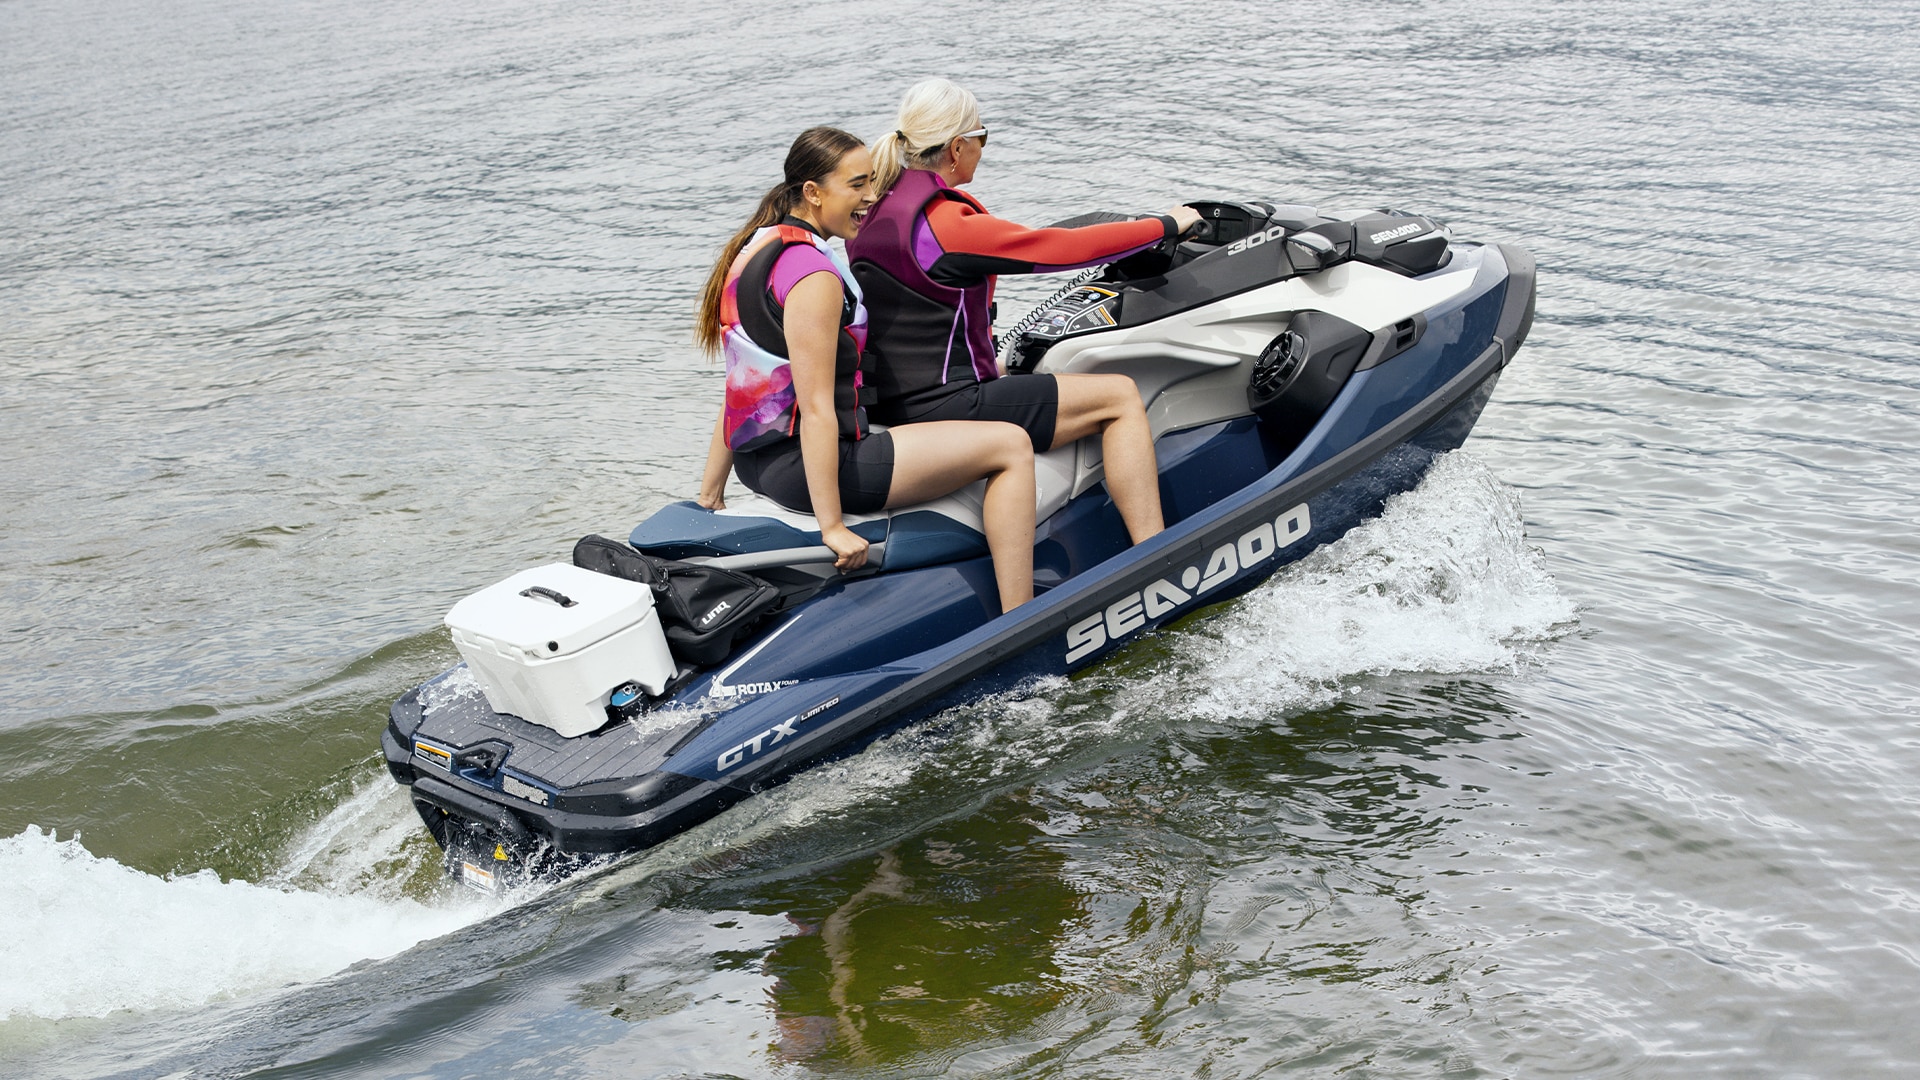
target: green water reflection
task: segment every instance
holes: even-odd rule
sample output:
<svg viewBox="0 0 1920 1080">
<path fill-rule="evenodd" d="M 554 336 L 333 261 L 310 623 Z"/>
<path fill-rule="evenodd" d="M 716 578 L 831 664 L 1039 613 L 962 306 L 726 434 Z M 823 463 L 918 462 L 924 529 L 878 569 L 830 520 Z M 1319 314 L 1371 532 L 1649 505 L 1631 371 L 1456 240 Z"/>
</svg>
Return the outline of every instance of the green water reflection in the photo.
<svg viewBox="0 0 1920 1080">
<path fill-rule="evenodd" d="M 1363 700 L 1288 717 L 1194 726 L 1160 735 L 1125 756 L 1032 781 L 872 852 L 794 871 L 748 866 L 705 880 L 668 904 L 785 922 L 784 937 L 771 948 L 715 958 L 715 966 L 755 972 L 763 981 L 773 1060 L 822 1067 L 917 1064 L 939 1068 L 965 1054 L 1049 1056 L 1095 1036 L 1143 1046 L 1178 1040 L 1189 1025 L 1217 1022 L 1281 1058 L 1329 1053 L 1315 994 L 1331 991 L 1400 1013 L 1451 1008 L 1453 975 L 1473 958 L 1458 942 L 1425 936 L 1418 925 L 1429 882 L 1470 841 L 1459 824 L 1485 796 L 1458 774 L 1479 769 L 1475 744 L 1514 737 L 1496 688 L 1474 680 L 1381 680 Z M 949 774 L 902 793 L 893 811 L 910 817 L 942 801 L 952 785 L 981 779 Z M 655 986 L 641 999 L 594 1001 L 598 1008 L 635 1020 L 658 1016 L 670 991 Z M 1227 995 L 1258 998 L 1262 1020 L 1222 1001 Z M 1416 1039 L 1404 1052 L 1446 1058 L 1449 1047 Z M 1132 1018 L 1121 1032 L 1106 1032 L 1118 1015 Z M 1373 1051 L 1335 1046 L 1334 1058 Z M 815 837 L 829 849 L 853 837 Z M 882 827 L 877 817 L 843 828 Z"/>
<path fill-rule="evenodd" d="M 849 860 L 810 877 L 774 882 L 758 892 L 725 897 L 743 911 L 787 919 L 789 936 L 757 959 L 777 1035 L 768 1051 L 782 1062 L 873 1063 L 899 1060 L 983 1039 L 993 1041 L 1016 1033 L 1075 993 L 1054 959 L 1071 931 L 1085 922 L 1085 898 L 1066 873 L 1065 856 L 1043 831 L 1045 816 L 1022 794 L 995 799 L 970 817 L 940 824 L 873 854 Z"/>
</svg>

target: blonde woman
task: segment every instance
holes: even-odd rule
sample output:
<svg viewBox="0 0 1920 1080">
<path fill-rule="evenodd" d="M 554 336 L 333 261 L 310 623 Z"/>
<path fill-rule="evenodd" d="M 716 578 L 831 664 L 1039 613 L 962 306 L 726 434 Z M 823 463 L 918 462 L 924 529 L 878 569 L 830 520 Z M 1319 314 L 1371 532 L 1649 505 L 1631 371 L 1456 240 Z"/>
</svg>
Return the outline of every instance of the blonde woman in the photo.
<svg viewBox="0 0 1920 1080">
<path fill-rule="evenodd" d="M 698 502 L 709 509 L 722 509 L 730 469 L 747 487 L 789 508 L 813 514 L 843 573 L 865 565 L 868 543 L 845 525 L 843 515 L 926 501 L 985 478 L 984 526 L 1003 612 L 1031 599 L 1035 501 L 1033 452 L 1023 431 L 1008 423 L 948 422 L 892 432 L 868 429 L 863 392 L 863 347 L 868 327 L 861 288 L 827 238 L 854 239 L 875 200 L 870 154 L 856 136 L 821 126 L 801 133 L 787 153 L 784 180 L 767 192 L 753 218 L 725 244 L 702 293 L 695 338 L 708 353 L 724 353 L 727 371 L 726 399 L 713 435 Z"/>
<path fill-rule="evenodd" d="M 912 86 L 904 97 L 894 129 L 874 143 L 874 184 L 884 194 L 846 250 L 872 311 L 868 332 L 875 419 L 908 431 L 913 423 L 947 420 L 993 420 L 1014 423 L 1026 431 L 1036 452 L 1100 434 L 1108 491 L 1136 544 L 1163 529 L 1156 460 L 1145 413 L 1134 382 L 1123 375 L 1072 374 L 1000 376 L 992 335 L 991 310 L 997 274 L 1046 273 L 1108 263 L 1177 236 L 1198 222 L 1198 213 L 1185 205 L 1144 219 L 1067 229 L 1030 229 L 994 216 L 960 187 L 973 180 L 990 134 L 973 95 L 946 79 L 930 79 Z"/>
</svg>

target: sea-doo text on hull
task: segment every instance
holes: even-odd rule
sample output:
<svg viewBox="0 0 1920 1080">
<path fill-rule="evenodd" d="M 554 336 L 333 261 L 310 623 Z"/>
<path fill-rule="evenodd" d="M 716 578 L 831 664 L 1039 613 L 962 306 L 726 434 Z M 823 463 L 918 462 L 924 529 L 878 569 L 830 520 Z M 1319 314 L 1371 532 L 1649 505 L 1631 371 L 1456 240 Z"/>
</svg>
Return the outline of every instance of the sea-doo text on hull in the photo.
<svg viewBox="0 0 1920 1080">
<path fill-rule="evenodd" d="M 1388 497 L 1415 485 L 1435 455 L 1461 445 L 1533 321 L 1534 260 L 1515 246 L 1457 243 L 1430 218 L 1386 212 L 1335 221 L 1304 207 L 1198 202 L 1204 221 L 1196 238 L 1137 255 L 1061 289 L 1007 336 L 1007 378 L 1029 371 L 1126 373 L 1138 383 L 1156 439 L 1166 531 L 1135 547 L 1104 489 L 1097 438 L 1040 455 L 1034 601 L 1001 615 L 974 491 L 849 522 L 871 542 L 876 569 L 838 577 L 811 517 L 750 500 L 718 513 L 676 502 L 639 524 L 628 540 L 634 552 L 749 575 L 768 610 L 723 654 L 664 645 L 644 588 L 605 574 L 516 578 L 457 606 L 449 619 L 467 662 L 400 697 L 381 740 L 387 762 L 462 879 L 483 886 L 512 874 L 657 843 L 810 764 L 855 751 L 889 728 L 1037 675 L 1072 673 L 1177 617 L 1239 594 L 1377 512 Z"/>
</svg>

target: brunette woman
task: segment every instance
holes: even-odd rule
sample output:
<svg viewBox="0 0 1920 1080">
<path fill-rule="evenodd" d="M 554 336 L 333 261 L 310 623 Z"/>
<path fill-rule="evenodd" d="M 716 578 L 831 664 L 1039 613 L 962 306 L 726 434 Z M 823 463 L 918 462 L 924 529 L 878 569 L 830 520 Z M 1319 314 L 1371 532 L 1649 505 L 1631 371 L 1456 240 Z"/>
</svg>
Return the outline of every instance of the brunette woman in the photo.
<svg viewBox="0 0 1920 1080">
<path fill-rule="evenodd" d="M 725 245 L 702 294 L 696 340 L 707 352 L 725 354 L 727 397 L 715 429 L 698 502 L 720 510 L 730 467 L 747 487 L 789 508 L 813 513 L 841 572 L 865 565 L 868 543 L 845 526 L 843 516 L 925 501 L 985 478 L 984 524 L 1003 612 L 1031 599 L 1035 509 L 1034 455 L 1027 434 L 1010 423 L 952 421 L 917 425 L 899 431 L 870 431 L 867 422 L 863 352 L 868 324 L 861 288 L 827 238 L 854 239 L 878 196 L 868 152 L 858 138 L 837 129 L 817 126 L 800 134 L 786 155 L 784 180 L 767 192 L 753 218 Z"/>
</svg>

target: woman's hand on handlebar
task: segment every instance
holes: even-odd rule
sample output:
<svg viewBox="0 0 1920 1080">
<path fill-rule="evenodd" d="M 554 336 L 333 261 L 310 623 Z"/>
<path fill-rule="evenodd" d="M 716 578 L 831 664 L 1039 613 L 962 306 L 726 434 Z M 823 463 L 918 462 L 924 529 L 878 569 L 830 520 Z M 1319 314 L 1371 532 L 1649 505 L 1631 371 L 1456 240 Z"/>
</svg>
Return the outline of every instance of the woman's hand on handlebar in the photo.
<svg viewBox="0 0 1920 1080">
<path fill-rule="evenodd" d="M 1185 236 L 1198 226 L 1202 220 L 1199 212 L 1190 206 L 1180 205 L 1165 212 L 1174 219 L 1178 236 Z"/>
<path fill-rule="evenodd" d="M 841 574 L 861 569 L 867 562 L 868 542 L 842 524 L 822 529 L 822 540 L 838 557 L 834 565 Z"/>
</svg>

